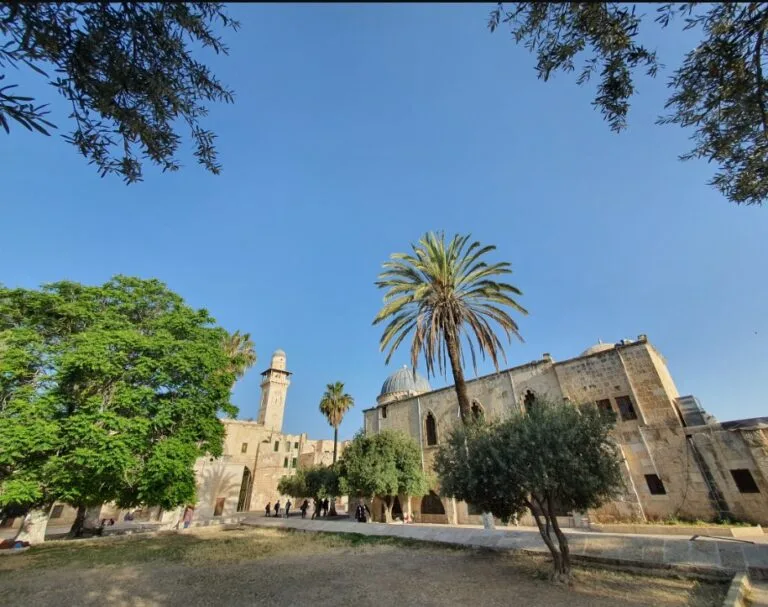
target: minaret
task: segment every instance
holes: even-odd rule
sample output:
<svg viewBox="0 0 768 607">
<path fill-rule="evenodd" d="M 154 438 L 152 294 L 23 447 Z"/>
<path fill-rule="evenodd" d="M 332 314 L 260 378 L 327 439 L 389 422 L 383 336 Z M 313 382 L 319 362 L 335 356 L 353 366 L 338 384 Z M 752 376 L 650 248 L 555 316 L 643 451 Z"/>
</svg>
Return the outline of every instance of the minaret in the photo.
<svg viewBox="0 0 768 607">
<path fill-rule="evenodd" d="M 282 433 L 282 428 L 287 390 L 290 383 L 290 372 L 286 371 L 286 356 L 284 351 L 278 349 L 273 353 L 270 367 L 262 373 L 261 391 L 261 400 L 258 421 L 267 428 Z"/>
</svg>

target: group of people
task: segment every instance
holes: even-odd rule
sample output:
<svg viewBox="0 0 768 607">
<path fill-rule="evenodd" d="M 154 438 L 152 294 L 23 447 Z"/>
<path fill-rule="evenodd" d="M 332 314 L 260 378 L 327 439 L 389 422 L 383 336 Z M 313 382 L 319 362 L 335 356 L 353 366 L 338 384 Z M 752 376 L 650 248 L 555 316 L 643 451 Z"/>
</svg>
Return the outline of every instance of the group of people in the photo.
<svg viewBox="0 0 768 607">
<path fill-rule="evenodd" d="M 330 503 L 327 497 L 324 500 L 314 499 L 314 510 L 311 519 L 317 518 L 321 516 L 328 516 Z M 273 504 L 269 501 L 265 507 L 265 517 L 281 517 L 281 505 L 279 499 Z M 310 504 L 306 498 L 300 506 L 301 515 L 302 519 L 306 518 L 306 514 Z M 289 498 L 285 504 L 282 516 L 286 518 L 290 517 L 290 510 L 293 505 Z"/>
<path fill-rule="evenodd" d="M 355 518 L 358 522 L 365 523 L 371 518 L 371 513 L 367 505 L 359 501 L 355 513 Z"/>
</svg>

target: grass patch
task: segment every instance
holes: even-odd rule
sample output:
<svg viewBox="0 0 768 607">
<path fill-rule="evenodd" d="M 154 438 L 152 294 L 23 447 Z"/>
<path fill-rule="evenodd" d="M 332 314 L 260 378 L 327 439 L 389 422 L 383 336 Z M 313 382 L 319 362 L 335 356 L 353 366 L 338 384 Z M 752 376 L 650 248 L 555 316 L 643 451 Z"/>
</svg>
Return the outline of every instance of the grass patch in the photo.
<svg viewBox="0 0 768 607">
<path fill-rule="evenodd" d="M 0 572 L 13 570 L 58 567 L 86 568 L 104 565 L 123 566 L 159 561 L 192 565 L 229 564 L 266 558 L 280 554 L 290 554 L 300 550 L 303 554 L 325 552 L 336 549 L 362 549 L 375 546 L 391 546 L 405 548 L 423 548 L 423 542 L 406 539 L 335 533 L 307 533 L 299 531 L 276 529 L 239 529 L 197 529 L 184 533 L 170 533 L 151 536 L 126 536 L 81 540 L 55 540 L 34 547 L 23 554 L 5 557 L 0 560 Z"/>
<path fill-rule="evenodd" d="M 107 575 L 111 596 L 102 596 L 102 604 L 133 605 L 138 591 L 145 605 L 182 605 L 202 601 L 236 604 L 281 600 L 301 605 L 334 580 L 345 579 L 336 598 L 342 603 L 361 600 L 363 605 L 395 589 L 403 594 L 400 599 L 418 603 L 419 597 L 430 604 L 450 604 L 471 602 L 477 591 L 476 581 L 481 577 L 491 605 L 508 604 L 507 586 L 512 588 L 522 603 L 557 607 L 585 607 L 608 602 L 612 605 L 703 606 L 721 605 L 728 584 L 693 580 L 685 577 L 656 576 L 651 572 L 629 572 L 581 564 L 575 567 L 573 589 L 554 588 L 548 580 L 552 565 L 548 558 L 385 536 L 263 528 L 195 528 L 185 532 L 49 542 L 22 554 L 0 558 L 0 585 L 12 591 L 13 604 L 29 603 L 49 607 L 65 604 L 88 604 L 83 597 L 100 596 L 105 587 L 99 580 Z M 373 576 L 359 567 L 361 553 L 365 562 L 380 562 L 384 577 Z M 306 586 L 296 587 L 298 570 L 307 574 Z M 189 580 L 181 585 L 169 584 L 169 578 Z M 367 593 L 363 601 L 357 593 L 368 585 Z M 102 569 L 94 579 L 94 568 Z"/>
</svg>

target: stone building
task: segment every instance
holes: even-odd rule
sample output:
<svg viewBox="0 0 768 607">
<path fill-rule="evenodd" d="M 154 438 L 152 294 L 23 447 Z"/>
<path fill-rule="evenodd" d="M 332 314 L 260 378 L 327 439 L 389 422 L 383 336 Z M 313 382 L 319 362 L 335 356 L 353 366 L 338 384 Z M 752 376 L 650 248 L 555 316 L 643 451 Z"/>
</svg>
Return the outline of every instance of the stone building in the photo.
<svg viewBox="0 0 768 607">
<path fill-rule="evenodd" d="M 618 414 L 614 435 L 620 447 L 626 490 L 624 496 L 590 513 L 561 512 L 561 523 L 571 526 L 584 525 L 587 520 L 607 522 L 664 519 L 670 517 L 709 521 L 722 517 L 768 525 L 768 417 L 720 423 L 704 411 L 693 396 L 680 396 L 665 361 L 644 334 L 633 340 L 624 340 L 615 344 L 599 343 L 573 358 L 556 363 L 548 353 L 538 360 L 466 382 L 473 410 L 490 418 L 532 405 L 537 397 L 581 405 L 589 402 Z M 404 367 L 385 380 L 376 406 L 364 411 L 364 432 L 373 434 L 387 429 L 402 430 L 420 444 L 425 471 L 430 469 L 443 435 L 460 420 L 457 400 L 453 386 L 433 391 L 425 379 Z M 440 496 L 439 489 L 422 498 L 399 496 L 393 511 L 410 510 L 415 522 L 481 524 L 481 514 L 470 505 Z M 372 511 L 376 520 L 381 518 L 381 504 L 374 500 Z"/>
<path fill-rule="evenodd" d="M 205 519 L 230 516 L 243 511 L 262 511 L 267 503 L 274 503 L 278 498 L 284 506 L 286 496 L 281 496 L 276 487 L 283 476 L 293 475 L 298 468 L 319 464 L 330 465 L 333 457 L 333 439 L 310 440 L 306 433 L 295 435 L 282 433 L 282 426 L 291 374 L 286 368 L 286 354 L 278 349 L 272 356 L 270 367 L 262 372 L 261 397 L 258 421 L 222 420 L 226 428 L 223 457 L 217 458 L 199 458 L 196 464 L 198 483 L 198 501 L 194 518 Z M 346 500 L 337 501 L 337 509 L 346 510 Z M 346 443 L 340 442 L 338 452 L 340 456 Z"/>
</svg>

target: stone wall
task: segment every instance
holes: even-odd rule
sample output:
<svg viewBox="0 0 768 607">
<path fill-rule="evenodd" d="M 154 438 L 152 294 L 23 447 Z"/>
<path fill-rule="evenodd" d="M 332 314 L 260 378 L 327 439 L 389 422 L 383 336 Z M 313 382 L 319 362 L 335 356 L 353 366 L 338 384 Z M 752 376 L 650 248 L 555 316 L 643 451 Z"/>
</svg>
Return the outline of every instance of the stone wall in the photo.
<svg viewBox="0 0 768 607">
<path fill-rule="evenodd" d="M 709 485 L 713 483 L 727 504 L 730 515 L 744 521 L 768 524 L 768 445 L 764 428 L 725 430 L 718 424 L 685 428 L 675 405 L 679 394 L 663 357 L 643 335 L 635 341 L 625 341 L 614 346 L 601 345 L 576 358 L 556 363 L 546 354 L 542 360 L 468 381 L 467 388 L 470 400 L 480 405 L 488 418 L 499 418 L 522 407 L 527 394 L 557 402 L 563 398 L 576 405 L 606 401 L 618 416 L 614 436 L 621 449 L 625 490 L 619 498 L 588 514 L 592 520 L 604 522 L 658 520 L 672 517 L 697 520 L 714 520 L 721 510 Z M 426 418 L 429 413 L 435 416 L 438 445 L 453 425 L 460 422 L 455 391 L 450 387 L 388 403 L 385 412 L 381 406 L 364 411 L 364 427 L 367 434 L 389 429 L 404 431 L 420 443 L 425 470 L 430 472 L 438 446 L 427 444 Z M 449 520 L 453 515 L 458 523 L 481 524 L 480 515 L 470 515 L 466 504 L 453 505 L 452 500 L 442 499 Z M 747 470 L 756 483 L 758 492 L 740 492 L 731 470 Z M 417 522 L 421 518 L 419 497 L 410 501 Z M 621 412 L 618 404 L 627 398 L 635 415 Z M 701 465 L 710 470 L 713 480 L 709 481 Z M 432 515 L 423 517 L 424 522 L 432 520 Z"/>
</svg>

